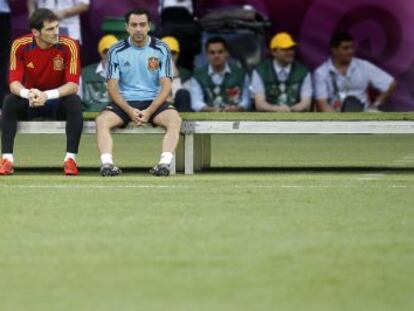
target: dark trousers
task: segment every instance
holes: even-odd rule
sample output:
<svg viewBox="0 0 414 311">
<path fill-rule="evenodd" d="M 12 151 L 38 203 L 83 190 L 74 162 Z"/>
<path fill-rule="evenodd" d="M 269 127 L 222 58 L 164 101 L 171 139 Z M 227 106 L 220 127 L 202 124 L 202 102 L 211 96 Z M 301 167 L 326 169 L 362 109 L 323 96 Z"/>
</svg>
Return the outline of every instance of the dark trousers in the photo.
<svg viewBox="0 0 414 311">
<path fill-rule="evenodd" d="M 0 39 L 0 110 L 1 108 L 1 104 L 5 95 L 9 93 L 9 89 L 7 80 L 8 74 L 9 53 L 10 47 L 10 38 L 11 34 L 10 17 L 10 13 L 0 13 L 0 32 L 1 30 Z"/>
<path fill-rule="evenodd" d="M 177 111 L 180 112 L 192 112 L 191 103 L 191 96 L 188 90 L 184 89 L 181 89 L 176 92 L 174 100 L 174 105 Z"/>
<path fill-rule="evenodd" d="M 14 141 L 17 129 L 17 120 L 30 120 L 39 117 L 44 117 L 62 121 L 66 121 L 67 152 L 74 153 L 78 153 L 79 146 L 83 125 L 81 105 L 81 98 L 77 95 L 70 95 L 54 100 L 47 101 L 45 106 L 37 108 L 30 108 L 27 100 L 13 94 L 9 94 L 4 98 L 3 106 L 1 130 L 2 144 L 2 153 L 13 153 Z"/>
</svg>

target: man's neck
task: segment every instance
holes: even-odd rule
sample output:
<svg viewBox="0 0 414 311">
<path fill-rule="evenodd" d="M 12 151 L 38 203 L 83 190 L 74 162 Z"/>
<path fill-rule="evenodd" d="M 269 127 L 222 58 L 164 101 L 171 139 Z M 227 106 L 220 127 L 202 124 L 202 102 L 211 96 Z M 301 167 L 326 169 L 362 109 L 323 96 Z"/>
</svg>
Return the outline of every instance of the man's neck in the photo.
<svg viewBox="0 0 414 311">
<path fill-rule="evenodd" d="M 43 41 L 35 37 L 35 41 L 37 46 L 41 49 L 47 49 L 53 46 L 53 44 L 50 44 L 46 43 Z"/>
<path fill-rule="evenodd" d="M 344 74 L 346 73 L 351 63 L 350 61 L 343 61 L 336 59 L 332 59 L 332 63 L 335 68 L 340 72 Z"/>
<path fill-rule="evenodd" d="M 276 59 L 274 59 L 274 61 L 279 67 L 284 68 L 288 67 L 290 64 L 291 63 L 283 62 L 282 62 Z"/>
<path fill-rule="evenodd" d="M 215 66 L 212 65 L 212 68 L 215 73 L 222 73 L 225 69 L 225 63 Z"/>
<path fill-rule="evenodd" d="M 131 37 L 130 41 L 135 47 L 142 48 L 146 46 L 148 42 L 149 38 L 147 35 L 142 41 L 138 42 L 134 41 L 132 38 L 131 36 L 130 39 Z"/>
</svg>

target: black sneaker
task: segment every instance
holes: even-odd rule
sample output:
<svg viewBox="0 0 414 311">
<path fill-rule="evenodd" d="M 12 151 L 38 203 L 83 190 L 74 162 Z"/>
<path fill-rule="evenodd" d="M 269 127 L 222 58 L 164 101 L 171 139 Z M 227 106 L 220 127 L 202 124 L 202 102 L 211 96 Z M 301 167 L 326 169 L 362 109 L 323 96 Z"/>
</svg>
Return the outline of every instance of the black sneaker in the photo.
<svg viewBox="0 0 414 311">
<path fill-rule="evenodd" d="M 170 166 L 166 164 L 159 164 L 150 169 L 150 173 L 155 176 L 169 176 L 170 172 Z"/>
<path fill-rule="evenodd" d="M 100 174 L 103 176 L 115 176 L 119 175 L 122 171 L 117 167 L 112 164 L 105 164 L 101 166 L 100 170 Z"/>
</svg>

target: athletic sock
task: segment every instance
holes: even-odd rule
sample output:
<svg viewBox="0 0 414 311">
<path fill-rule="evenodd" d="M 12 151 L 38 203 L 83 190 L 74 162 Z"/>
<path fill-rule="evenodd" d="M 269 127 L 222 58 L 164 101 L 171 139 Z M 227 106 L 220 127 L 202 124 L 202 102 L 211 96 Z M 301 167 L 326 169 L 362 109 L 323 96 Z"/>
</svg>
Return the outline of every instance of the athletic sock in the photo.
<svg viewBox="0 0 414 311">
<path fill-rule="evenodd" d="M 76 163 L 76 155 L 75 153 L 71 153 L 67 152 L 64 159 L 65 163 L 68 159 L 71 159 L 75 161 Z"/>
<path fill-rule="evenodd" d="M 2 155 L 3 160 L 4 159 L 7 159 L 9 162 L 14 163 L 14 158 L 13 154 L 9 153 L 6 153 Z"/>
<path fill-rule="evenodd" d="M 173 153 L 169 152 L 163 152 L 161 155 L 160 159 L 159 164 L 163 164 L 170 165 L 172 161 L 174 156 Z"/>
<path fill-rule="evenodd" d="M 103 153 L 105 154 L 101 154 L 100 158 L 103 165 L 108 164 L 113 164 L 112 154 L 108 153 Z"/>
</svg>

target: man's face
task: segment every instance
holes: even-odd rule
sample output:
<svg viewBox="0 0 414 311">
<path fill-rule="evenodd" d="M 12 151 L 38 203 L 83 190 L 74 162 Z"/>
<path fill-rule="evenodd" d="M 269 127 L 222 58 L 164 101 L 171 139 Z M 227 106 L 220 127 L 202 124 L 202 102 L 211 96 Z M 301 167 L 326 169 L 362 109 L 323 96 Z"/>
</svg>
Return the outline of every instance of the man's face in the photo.
<svg viewBox="0 0 414 311">
<path fill-rule="evenodd" d="M 35 38 L 41 42 L 46 45 L 53 45 L 58 43 L 59 39 L 59 22 L 57 21 L 44 21 L 42 29 L 39 31 L 35 29 L 32 30 L 35 37 Z"/>
<path fill-rule="evenodd" d="M 104 50 L 104 51 L 100 53 L 100 55 L 102 62 L 106 63 L 107 59 L 107 54 L 109 50 L 107 49 Z"/>
<path fill-rule="evenodd" d="M 172 59 L 174 63 L 177 63 L 179 57 L 179 53 L 175 51 L 171 51 Z"/>
<path fill-rule="evenodd" d="M 220 66 L 224 64 L 226 60 L 227 56 L 227 52 L 223 44 L 221 43 L 212 43 L 208 45 L 207 52 L 207 56 L 209 63 L 213 66 Z"/>
<path fill-rule="evenodd" d="M 147 15 L 143 14 L 138 15 L 132 14 L 129 18 L 128 24 L 126 25 L 126 29 L 134 43 L 141 44 L 146 42 L 148 33 L 150 29 L 150 23 L 149 23 Z"/>
<path fill-rule="evenodd" d="M 338 61 L 342 63 L 349 63 L 351 62 L 354 55 L 355 50 L 353 41 L 343 41 L 338 47 L 334 47 L 331 49 L 333 58 Z"/>
<path fill-rule="evenodd" d="M 273 58 L 277 60 L 280 64 L 285 65 L 287 65 L 292 64 L 295 58 L 295 50 L 292 46 L 292 48 L 284 49 L 274 49 L 272 50 L 272 54 Z"/>
</svg>

